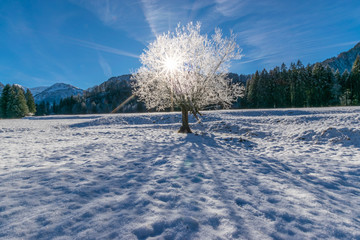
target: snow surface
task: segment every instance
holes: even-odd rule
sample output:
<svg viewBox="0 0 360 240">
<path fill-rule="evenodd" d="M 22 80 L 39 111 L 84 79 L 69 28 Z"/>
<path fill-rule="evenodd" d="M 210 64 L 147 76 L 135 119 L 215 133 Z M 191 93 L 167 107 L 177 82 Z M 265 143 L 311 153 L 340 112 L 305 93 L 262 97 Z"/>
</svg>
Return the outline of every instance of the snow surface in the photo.
<svg viewBox="0 0 360 240">
<path fill-rule="evenodd" d="M 360 239 L 360 107 L 343 108 L 222 111 L 203 112 L 202 124 L 191 124 L 195 134 L 184 135 L 176 133 L 181 117 L 179 113 L 133 114 L 31 117 L 19 120 L 0 120 L 0 239 L 7 239 L 312 239 Z"/>
</svg>

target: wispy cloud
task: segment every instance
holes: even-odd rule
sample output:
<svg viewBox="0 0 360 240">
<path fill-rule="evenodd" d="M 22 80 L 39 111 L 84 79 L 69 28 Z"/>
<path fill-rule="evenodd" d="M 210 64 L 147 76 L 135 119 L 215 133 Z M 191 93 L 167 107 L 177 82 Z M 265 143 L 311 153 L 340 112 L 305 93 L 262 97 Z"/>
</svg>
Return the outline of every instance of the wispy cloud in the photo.
<svg viewBox="0 0 360 240">
<path fill-rule="evenodd" d="M 202 22 L 203 31 L 208 32 L 213 31 L 215 27 L 224 22 L 241 17 L 247 12 L 243 11 L 245 7 L 249 2 L 248 0 L 243 1 L 221 0 L 174 0 L 170 1 L 158 0 L 141 0 L 142 5 L 142 9 L 144 13 L 145 19 L 149 26 L 154 36 L 174 29 L 178 23 L 186 24 L 186 23 L 191 21 L 195 22 L 199 21 Z"/>
<path fill-rule="evenodd" d="M 123 12 L 121 7 L 125 5 L 126 5 L 126 1 L 103 0 L 102 0 L 70 0 L 71 2 L 80 6 L 83 7 L 96 15 L 103 22 L 107 25 L 110 25 L 119 23 L 120 19 L 123 19 L 123 16 L 120 14 L 123 13 Z"/>
<path fill-rule="evenodd" d="M 130 57 L 134 58 L 138 58 L 139 56 L 135 54 L 129 52 L 114 48 L 103 45 L 96 43 L 78 39 L 74 38 L 66 38 L 70 40 L 71 40 L 72 43 L 80 46 L 92 49 L 110 53 L 118 55 Z"/>
<path fill-rule="evenodd" d="M 226 17 L 239 17 L 243 15 L 244 14 L 243 10 L 247 4 L 249 2 L 247 1 L 242 1 L 224 0 L 215 0 L 215 8 L 217 12 Z"/>
<path fill-rule="evenodd" d="M 142 4 L 140 0 L 75 0 L 68 0 L 73 3 L 87 10 L 92 13 L 105 25 L 110 27 L 114 29 L 120 29 L 124 31 L 131 37 L 135 40 L 147 46 L 147 41 L 151 32 L 149 28 L 145 24 L 144 26 L 145 18 L 144 14 L 142 10 Z"/>
<path fill-rule="evenodd" d="M 111 67 L 108 62 L 104 59 L 102 55 L 99 54 L 99 56 L 98 61 L 103 71 L 105 76 L 107 77 L 111 77 L 112 75 L 112 71 Z"/>
<path fill-rule="evenodd" d="M 191 10 L 193 4 L 187 0 L 179 1 L 172 1 L 150 0 L 141 0 L 142 6 L 146 21 L 148 24 L 154 36 L 173 29 L 179 22 L 185 22 L 189 21 L 190 13 L 191 13 L 190 8 Z"/>
</svg>

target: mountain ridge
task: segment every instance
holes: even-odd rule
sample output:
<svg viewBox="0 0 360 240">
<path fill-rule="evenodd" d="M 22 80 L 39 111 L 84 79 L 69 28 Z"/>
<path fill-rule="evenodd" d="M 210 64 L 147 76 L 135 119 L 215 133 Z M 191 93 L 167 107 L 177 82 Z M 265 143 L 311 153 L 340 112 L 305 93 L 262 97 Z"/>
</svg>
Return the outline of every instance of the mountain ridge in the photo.
<svg viewBox="0 0 360 240">
<path fill-rule="evenodd" d="M 360 43 L 359 41 L 354 47 L 347 51 L 343 52 L 341 52 L 338 56 L 327 59 L 321 63 L 325 66 L 328 66 L 334 70 L 335 71 L 338 69 L 341 74 L 347 69 L 348 72 L 350 72 L 353 64 L 357 56 L 360 55 Z"/>
<path fill-rule="evenodd" d="M 77 95 L 82 95 L 84 90 L 81 89 L 72 85 L 63 83 L 56 83 L 41 92 L 35 95 L 34 98 L 36 103 L 45 102 L 54 103 L 52 102 L 59 103 L 61 99 Z"/>
</svg>

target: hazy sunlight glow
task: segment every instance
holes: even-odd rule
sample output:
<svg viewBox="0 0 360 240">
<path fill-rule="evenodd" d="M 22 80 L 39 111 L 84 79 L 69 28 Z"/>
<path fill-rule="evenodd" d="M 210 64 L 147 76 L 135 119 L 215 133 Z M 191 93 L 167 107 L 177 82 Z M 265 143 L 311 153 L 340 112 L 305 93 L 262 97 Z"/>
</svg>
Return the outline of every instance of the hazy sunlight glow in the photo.
<svg viewBox="0 0 360 240">
<path fill-rule="evenodd" d="M 178 62 L 173 58 L 168 58 L 165 62 L 165 64 L 164 62 L 166 68 L 170 71 L 172 71 L 176 70 L 178 66 Z"/>
<path fill-rule="evenodd" d="M 180 71 L 181 65 L 180 58 L 178 58 L 170 56 L 166 56 L 161 63 L 162 63 L 163 67 L 163 71 L 164 71 L 168 74 L 174 74 L 176 72 Z"/>
</svg>

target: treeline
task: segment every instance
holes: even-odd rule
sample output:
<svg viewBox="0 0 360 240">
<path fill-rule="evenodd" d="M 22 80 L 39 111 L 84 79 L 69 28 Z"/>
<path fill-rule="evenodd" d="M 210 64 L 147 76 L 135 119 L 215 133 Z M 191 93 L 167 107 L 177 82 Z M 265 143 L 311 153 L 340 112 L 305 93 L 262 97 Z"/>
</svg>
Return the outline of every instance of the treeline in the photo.
<svg viewBox="0 0 360 240">
<path fill-rule="evenodd" d="M 108 81 L 85 92 L 83 96 L 72 96 L 67 98 L 61 99 L 59 103 L 53 102 L 54 103 L 42 102 L 37 105 L 37 115 L 60 114 L 88 114 L 109 113 L 113 110 L 129 97 L 132 95 L 131 85 L 129 80 L 115 78 Z M 121 109 L 121 112 L 142 112 L 146 110 L 144 104 L 139 102 L 135 98 Z"/>
<path fill-rule="evenodd" d="M 337 106 L 360 105 L 360 55 L 356 58 L 350 73 L 346 69 L 341 75 L 338 70 L 334 73 L 330 67 L 325 67 L 320 63 L 304 66 L 300 60 L 296 63 L 292 63 L 289 68 L 284 64 L 280 67 L 276 67 L 268 72 L 264 69 L 261 73 L 257 71 L 247 83 L 246 88 L 245 96 L 242 102 L 242 107 L 253 108 L 272 108 L 295 107 L 310 107 L 333 106 Z"/>
<path fill-rule="evenodd" d="M 0 99 L 0 118 L 21 118 L 27 115 L 31 115 L 36 112 L 36 108 L 33 95 L 29 89 L 26 90 L 26 93 L 20 86 L 7 84 L 3 89 Z"/>
</svg>

